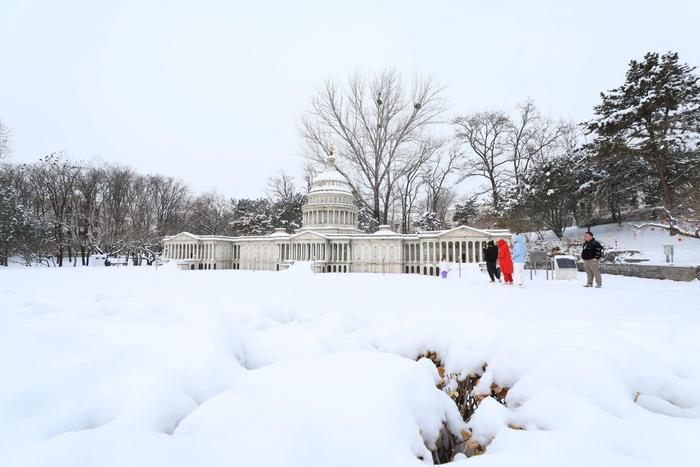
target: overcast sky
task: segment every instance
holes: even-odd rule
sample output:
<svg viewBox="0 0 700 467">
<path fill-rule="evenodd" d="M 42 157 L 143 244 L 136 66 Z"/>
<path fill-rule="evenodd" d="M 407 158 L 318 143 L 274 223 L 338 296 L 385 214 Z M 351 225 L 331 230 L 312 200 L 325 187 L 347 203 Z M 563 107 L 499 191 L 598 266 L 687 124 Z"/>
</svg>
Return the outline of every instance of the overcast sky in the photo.
<svg viewBox="0 0 700 467">
<path fill-rule="evenodd" d="M 314 91 L 328 78 L 344 79 L 352 72 L 369 73 L 394 65 L 408 76 L 429 74 L 446 86 L 451 115 L 487 109 L 509 110 L 530 95 L 546 113 L 580 121 L 589 118 L 600 91 L 621 85 L 628 61 L 650 51 L 678 51 L 682 61 L 700 66 L 700 1 L 427 1 L 370 1 L 242 2 L 218 0 L 154 1 L 0 0 L 0 118 L 11 131 L 13 161 L 32 161 L 44 154 L 63 149 L 76 159 L 98 158 L 127 164 L 144 173 L 161 173 L 181 178 L 198 191 L 216 188 L 230 196 L 260 196 L 269 175 L 280 169 L 300 173 L 298 122 Z"/>
</svg>

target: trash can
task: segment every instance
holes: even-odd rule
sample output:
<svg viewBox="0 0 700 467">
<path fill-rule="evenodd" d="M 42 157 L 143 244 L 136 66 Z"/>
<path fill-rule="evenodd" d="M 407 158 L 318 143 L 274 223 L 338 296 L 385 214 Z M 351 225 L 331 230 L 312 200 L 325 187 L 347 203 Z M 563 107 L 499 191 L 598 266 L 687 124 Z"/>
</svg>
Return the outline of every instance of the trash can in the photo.
<svg viewBox="0 0 700 467">
<path fill-rule="evenodd" d="M 576 279 L 577 267 L 575 257 L 570 255 L 557 255 L 553 257 L 553 275 L 554 279 L 563 280 L 569 280 Z"/>
</svg>

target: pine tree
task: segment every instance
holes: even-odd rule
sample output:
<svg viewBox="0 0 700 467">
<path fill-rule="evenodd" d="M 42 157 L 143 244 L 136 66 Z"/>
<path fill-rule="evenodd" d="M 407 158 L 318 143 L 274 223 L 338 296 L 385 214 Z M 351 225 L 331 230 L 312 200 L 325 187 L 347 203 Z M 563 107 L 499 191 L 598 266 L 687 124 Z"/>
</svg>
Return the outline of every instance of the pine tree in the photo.
<svg viewBox="0 0 700 467">
<path fill-rule="evenodd" d="M 644 159 L 654 169 L 666 208 L 672 212 L 677 206 L 674 189 L 674 180 L 698 163 L 693 151 L 698 148 L 700 131 L 700 78 L 692 72 L 696 69 L 680 62 L 677 53 L 669 52 L 661 56 L 657 53 L 647 53 L 641 62 L 631 60 L 624 85 L 605 93 L 601 93 L 602 102 L 594 108 L 596 117 L 585 124 L 590 132 L 595 133 L 595 139 L 587 147 L 600 158 Z"/>
<path fill-rule="evenodd" d="M 26 263 L 30 263 L 32 259 L 39 257 L 48 250 L 52 233 L 51 228 L 34 218 L 30 210 L 23 205 L 15 189 L 2 182 L 0 186 L 0 266 L 7 266 L 9 258 L 16 255 L 24 258 Z"/>
<path fill-rule="evenodd" d="M 577 176 L 577 162 L 574 157 L 566 155 L 553 158 L 538 165 L 529 175 L 526 180 L 523 192 L 522 202 L 530 221 L 539 228 L 550 230 L 559 238 L 563 237 L 564 230 L 572 224 L 577 199 L 577 195 L 581 182 Z"/>
<path fill-rule="evenodd" d="M 355 204 L 358 208 L 358 228 L 363 231 L 369 233 L 375 232 L 380 224 L 378 220 L 374 215 L 372 210 L 358 200 L 356 200 Z"/>
<path fill-rule="evenodd" d="M 468 197 L 461 203 L 455 204 L 455 211 L 453 217 L 453 221 L 458 225 L 468 225 L 474 222 L 478 215 L 478 203 L 476 197 Z"/>
<path fill-rule="evenodd" d="M 438 214 L 434 212 L 425 212 L 414 224 L 414 226 L 417 231 L 434 231 L 441 230 L 443 227 Z"/>
<path fill-rule="evenodd" d="M 302 226 L 303 215 L 302 208 L 306 201 L 306 196 L 300 193 L 283 198 L 275 202 L 272 206 L 272 225 L 276 228 L 283 228 L 290 234 Z"/>
<path fill-rule="evenodd" d="M 262 198 L 258 199 L 241 199 L 236 201 L 231 226 L 234 235 L 243 236 L 259 236 L 269 234 L 273 229 L 273 222 L 270 202 L 267 199 Z"/>
</svg>

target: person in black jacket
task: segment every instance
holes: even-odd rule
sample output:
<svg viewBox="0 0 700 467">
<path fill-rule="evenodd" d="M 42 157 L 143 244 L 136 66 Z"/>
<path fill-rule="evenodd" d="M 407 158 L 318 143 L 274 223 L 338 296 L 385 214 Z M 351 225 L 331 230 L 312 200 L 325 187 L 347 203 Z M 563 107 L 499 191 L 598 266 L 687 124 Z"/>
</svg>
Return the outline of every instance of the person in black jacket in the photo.
<svg viewBox="0 0 700 467">
<path fill-rule="evenodd" d="M 492 240 L 487 243 L 487 247 L 483 248 L 483 257 L 486 263 L 487 269 L 491 282 L 495 282 L 495 277 L 500 283 L 500 271 L 497 266 L 498 258 L 498 248 Z"/>
<path fill-rule="evenodd" d="M 601 244 L 597 241 L 596 241 L 591 232 L 586 232 L 584 235 L 584 242 L 581 255 L 584 265 L 584 269 L 587 275 L 587 283 L 584 287 L 593 287 L 593 280 L 595 277 L 596 287 L 598 288 L 602 287 L 602 279 L 599 267 L 599 262 L 602 256 L 603 248 Z"/>
</svg>

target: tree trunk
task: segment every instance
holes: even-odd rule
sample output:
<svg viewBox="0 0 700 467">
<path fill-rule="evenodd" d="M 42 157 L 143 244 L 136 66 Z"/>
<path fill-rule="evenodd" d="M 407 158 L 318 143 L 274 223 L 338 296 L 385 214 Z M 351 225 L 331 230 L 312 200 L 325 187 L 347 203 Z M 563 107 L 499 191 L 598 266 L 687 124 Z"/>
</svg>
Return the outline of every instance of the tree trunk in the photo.
<svg viewBox="0 0 700 467">
<path fill-rule="evenodd" d="M 379 192 L 375 190 L 373 197 L 373 203 L 374 203 L 372 212 L 375 219 L 376 220 L 381 223 L 382 215 L 381 216 L 380 205 L 380 199 Z"/>
<path fill-rule="evenodd" d="M 492 207 L 495 209 L 493 210 L 498 209 L 499 203 L 500 201 L 496 183 L 496 182 L 492 177 L 491 181 L 492 189 Z"/>
<path fill-rule="evenodd" d="M 670 212 L 674 212 L 675 208 L 673 190 L 670 184 L 669 179 L 668 167 L 666 162 L 662 160 L 658 160 L 655 165 L 659 178 L 661 186 L 663 198 L 664 205 L 666 209 Z"/>
</svg>

